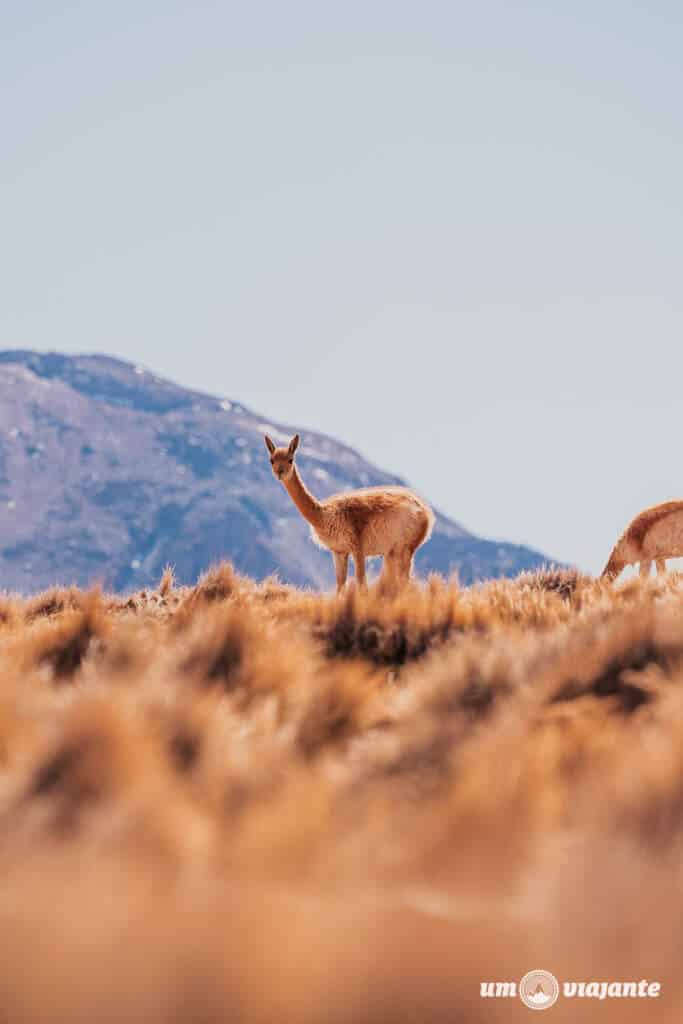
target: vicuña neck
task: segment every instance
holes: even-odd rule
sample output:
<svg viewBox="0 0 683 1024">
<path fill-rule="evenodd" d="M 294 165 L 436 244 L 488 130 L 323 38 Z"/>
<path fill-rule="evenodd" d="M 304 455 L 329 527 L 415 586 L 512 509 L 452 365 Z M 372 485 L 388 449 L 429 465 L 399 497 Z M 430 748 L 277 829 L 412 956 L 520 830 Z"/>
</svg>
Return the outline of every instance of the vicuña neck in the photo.
<svg viewBox="0 0 683 1024">
<path fill-rule="evenodd" d="M 320 503 L 307 489 L 298 473 L 296 466 L 294 465 L 292 475 L 283 483 L 294 503 L 302 515 L 311 525 L 316 526 L 320 524 L 322 516 L 322 508 Z"/>
</svg>

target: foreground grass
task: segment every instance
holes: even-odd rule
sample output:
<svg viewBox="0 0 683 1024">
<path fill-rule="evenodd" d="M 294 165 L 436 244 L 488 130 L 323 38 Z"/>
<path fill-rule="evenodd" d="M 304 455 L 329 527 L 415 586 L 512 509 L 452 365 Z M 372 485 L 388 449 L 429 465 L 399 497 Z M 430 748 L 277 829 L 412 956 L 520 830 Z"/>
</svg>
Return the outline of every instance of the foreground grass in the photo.
<svg viewBox="0 0 683 1024">
<path fill-rule="evenodd" d="M 337 599 L 238 578 L 227 564 L 212 571 L 194 589 L 176 588 L 167 573 L 157 590 L 122 599 L 70 589 L 0 602 L 0 870 L 0 1004 L 6 1021 L 397 1022 L 507 1021 L 529 1017 L 519 1001 L 479 999 L 480 980 L 514 980 L 535 967 L 575 980 L 658 980 L 663 990 L 658 1001 L 558 1002 L 553 1019 L 680 1021 L 683 990 L 679 964 L 683 929 L 683 587 L 677 576 L 614 588 L 570 573 L 542 573 L 463 590 L 435 579 L 393 598 L 376 591 Z"/>
</svg>

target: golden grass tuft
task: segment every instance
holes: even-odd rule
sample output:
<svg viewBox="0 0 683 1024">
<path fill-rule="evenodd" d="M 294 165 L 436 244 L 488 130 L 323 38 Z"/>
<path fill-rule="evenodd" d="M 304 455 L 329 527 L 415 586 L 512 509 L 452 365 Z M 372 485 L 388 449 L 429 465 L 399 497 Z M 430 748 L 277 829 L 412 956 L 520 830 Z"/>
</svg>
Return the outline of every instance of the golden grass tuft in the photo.
<svg viewBox="0 0 683 1024">
<path fill-rule="evenodd" d="M 57 588 L 27 600 L 7 595 L 0 603 L 0 858 L 5 896 L 0 902 L 0 993 L 7 1021 L 94 1020 L 297 1022 L 486 1022 L 525 1019 L 528 1012 L 518 1001 L 480 999 L 480 981 L 515 980 L 532 968 L 550 969 L 562 980 L 650 978 L 663 984 L 658 1000 L 558 1001 L 552 1019 L 679 1021 L 683 1004 L 679 949 L 683 933 L 683 588 L 677 575 L 613 587 L 576 573 L 551 570 L 466 588 L 436 577 L 391 596 L 378 587 L 337 597 L 296 590 L 273 579 L 257 585 L 225 564 L 214 567 L 193 588 L 179 587 L 167 568 L 158 587 L 125 597 Z"/>
</svg>

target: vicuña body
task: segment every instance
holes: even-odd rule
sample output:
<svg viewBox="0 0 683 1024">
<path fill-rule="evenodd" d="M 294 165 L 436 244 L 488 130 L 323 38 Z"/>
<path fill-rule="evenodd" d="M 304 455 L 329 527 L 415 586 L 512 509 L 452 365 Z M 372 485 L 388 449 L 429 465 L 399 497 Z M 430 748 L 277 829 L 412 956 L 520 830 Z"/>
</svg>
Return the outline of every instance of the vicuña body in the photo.
<svg viewBox="0 0 683 1024">
<path fill-rule="evenodd" d="M 354 558 L 357 584 L 366 587 L 365 559 L 370 556 L 384 556 L 384 576 L 396 585 L 410 578 L 415 551 L 429 538 L 434 522 L 434 516 L 429 506 L 408 489 L 398 487 L 368 488 L 335 495 L 322 501 L 315 498 L 304 485 L 293 459 L 299 444 L 299 435 L 295 435 L 288 447 L 277 447 L 266 434 L 265 439 L 274 475 L 283 484 L 302 516 L 309 522 L 314 539 L 331 551 L 334 559 L 338 592 L 342 590 L 347 580 L 349 556 Z"/>
<path fill-rule="evenodd" d="M 674 500 L 648 508 L 635 517 L 618 540 L 602 573 L 602 578 L 615 579 L 628 564 L 640 563 L 640 576 L 649 576 L 653 560 L 656 564 L 658 574 L 666 571 L 665 559 L 683 556 L 683 500 Z"/>
</svg>

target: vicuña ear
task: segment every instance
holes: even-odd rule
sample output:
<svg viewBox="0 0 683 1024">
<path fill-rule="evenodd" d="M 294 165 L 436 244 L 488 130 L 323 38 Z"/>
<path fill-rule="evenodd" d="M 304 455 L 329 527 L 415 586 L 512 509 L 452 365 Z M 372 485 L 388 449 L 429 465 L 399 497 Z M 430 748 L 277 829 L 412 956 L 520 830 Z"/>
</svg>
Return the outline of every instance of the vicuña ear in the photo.
<svg viewBox="0 0 683 1024">
<path fill-rule="evenodd" d="M 294 455 L 299 445 L 300 439 L 299 435 L 297 433 L 290 442 L 288 451 L 290 455 Z"/>
<path fill-rule="evenodd" d="M 275 446 L 273 442 L 269 436 L 265 434 L 264 438 L 266 446 L 269 452 L 273 454 L 275 450 Z"/>
</svg>

